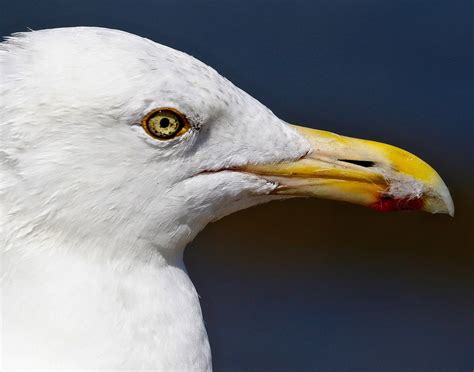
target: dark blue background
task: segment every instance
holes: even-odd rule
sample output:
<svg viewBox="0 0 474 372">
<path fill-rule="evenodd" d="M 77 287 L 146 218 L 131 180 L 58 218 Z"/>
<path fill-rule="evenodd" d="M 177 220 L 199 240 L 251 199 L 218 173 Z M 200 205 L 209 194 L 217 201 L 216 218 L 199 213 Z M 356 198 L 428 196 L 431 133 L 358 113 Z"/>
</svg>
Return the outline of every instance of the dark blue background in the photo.
<svg viewBox="0 0 474 372">
<path fill-rule="evenodd" d="M 364 0 L 246 1 L 151 1 L 33 0 L 2 3 L 0 35 L 31 29 L 86 25 L 116 28 L 135 33 L 189 53 L 211 65 L 286 120 L 344 134 L 392 143 L 418 154 L 439 170 L 452 190 L 458 212 L 455 219 L 418 213 L 380 214 L 354 206 L 320 200 L 297 200 L 274 203 L 234 214 L 208 227 L 187 250 L 185 260 L 200 295 L 213 353 L 215 371 L 307 370 L 335 371 L 472 371 L 472 266 L 472 132 L 473 116 L 472 45 L 472 1 L 423 0 L 387 1 Z"/>
</svg>

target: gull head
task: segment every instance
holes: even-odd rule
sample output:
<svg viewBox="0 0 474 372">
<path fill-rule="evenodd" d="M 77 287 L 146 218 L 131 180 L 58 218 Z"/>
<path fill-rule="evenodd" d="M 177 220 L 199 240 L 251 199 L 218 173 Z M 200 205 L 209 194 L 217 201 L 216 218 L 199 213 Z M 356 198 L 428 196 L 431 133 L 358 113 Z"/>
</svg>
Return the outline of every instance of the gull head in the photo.
<svg viewBox="0 0 474 372">
<path fill-rule="evenodd" d="M 7 234 L 17 237 L 40 225 L 59 240 L 88 241 L 87 246 L 101 245 L 105 238 L 109 247 L 134 247 L 138 241 L 172 256 L 179 252 L 208 223 L 234 211 L 274 199 L 301 196 L 313 196 L 346 201 L 381 210 L 417 209 L 433 212 L 454 214 L 453 204 L 447 188 L 437 173 L 418 157 L 393 146 L 291 125 L 276 117 L 270 110 L 205 64 L 186 54 L 134 35 L 110 29 L 79 27 L 38 31 L 17 34 L 1 44 L 2 145 L 0 151 L 1 172 L 0 192 L 11 221 Z"/>
</svg>

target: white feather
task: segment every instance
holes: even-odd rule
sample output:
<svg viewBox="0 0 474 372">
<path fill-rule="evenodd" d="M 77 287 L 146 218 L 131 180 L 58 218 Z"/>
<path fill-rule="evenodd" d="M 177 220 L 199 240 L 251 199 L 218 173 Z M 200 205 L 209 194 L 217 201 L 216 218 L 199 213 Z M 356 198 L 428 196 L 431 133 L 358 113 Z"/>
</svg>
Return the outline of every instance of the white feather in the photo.
<svg viewBox="0 0 474 372">
<path fill-rule="evenodd" d="M 274 162 L 299 158 L 309 151 L 309 144 L 261 104 L 204 64 L 185 54 L 128 33 L 106 29 L 81 27 L 37 31 L 17 34 L 0 45 L 1 88 L 0 185 L 2 334 L 3 368 L 76 368 L 178 370 L 211 370 L 210 349 L 196 292 L 186 273 L 182 259 L 184 248 L 207 223 L 239 209 L 270 200 L 268 193 L 275 187 L 272 183 L 253 176 L 234 172 L 205 172 L 249 163 Z M 187 115 L 194 127 L 177 140 L 162 142 L 149 138 L 139 125 L 144 114 L 157 107 L 174 107 Z"/>
</svg>

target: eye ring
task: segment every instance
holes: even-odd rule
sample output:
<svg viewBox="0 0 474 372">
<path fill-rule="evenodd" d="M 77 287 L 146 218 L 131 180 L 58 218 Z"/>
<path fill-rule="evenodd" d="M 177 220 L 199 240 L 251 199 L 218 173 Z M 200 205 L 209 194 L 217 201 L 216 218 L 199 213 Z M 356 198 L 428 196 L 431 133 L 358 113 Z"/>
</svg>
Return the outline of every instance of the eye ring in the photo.
<svg viewBox="0 0 474 372">
<path fill-rule="evenodd" d="M 160 140 L 169 140 L 182 135 L 188 131 L 191 127 L 188 120 L 185 115 L 173 108 L 167 107 L 155 109 L 144 116 L 142 120 L 142 126 L 146 133 L 153 138 Z"/>
</svg>

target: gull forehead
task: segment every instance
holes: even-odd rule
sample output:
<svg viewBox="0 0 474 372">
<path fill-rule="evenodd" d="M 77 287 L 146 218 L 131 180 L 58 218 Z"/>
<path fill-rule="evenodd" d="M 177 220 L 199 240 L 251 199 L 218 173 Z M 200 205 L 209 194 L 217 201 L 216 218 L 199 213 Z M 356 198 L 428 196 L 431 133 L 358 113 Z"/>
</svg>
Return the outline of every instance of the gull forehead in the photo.
<svg viewBox="0 0 474 372">
<path fill-rule="evenodd" d="M 23 48 L 31 57 L 25 60 L 21 58 L 21 49 L 15 49 L 18 54 L 15 62 L 21 63 L 26 70 L 24 76 L 34 77 L 36 88 L 48 91 L 48 96 L 36 98 L 50 104 L 56 103 L 51 98 L 59 98 L 58 105 L 72 103 L 70 109 L 81 103 L 91 108 L 101 108 L 104 103 L 122 108 L 145 105 L 153 109 L 154 100 L 160 98 L 162 104 L 175 105 L 182 109 L 192 110 L 195 115 L 202 117 L 203 121 L 223 110 L 227 110 L 243 105 L 252 105 L 264 111 L 269 110 L 236 87 L 210 67 L 189 55 L 143 38 L 121 31 L 97 28 L 79 27 L 16 34 L 3 49 Z M 10 73 L 18 74 L 19 70 L 17 64 Z M 29 63 L 34 57 L 34 64 Z"/>
</svg>

